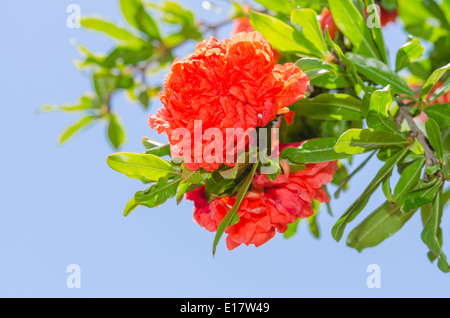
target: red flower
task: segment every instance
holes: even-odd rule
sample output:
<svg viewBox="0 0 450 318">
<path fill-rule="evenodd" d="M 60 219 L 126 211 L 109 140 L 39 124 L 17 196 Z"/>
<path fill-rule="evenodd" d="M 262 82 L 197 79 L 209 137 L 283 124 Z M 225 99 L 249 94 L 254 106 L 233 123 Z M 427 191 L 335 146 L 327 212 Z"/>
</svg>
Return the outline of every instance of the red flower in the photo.
<svg viewBox="0 0 450 318">
<path fill-rule="evenodd" d="M 336 32 L 339 31 L 338 27 L 337 27 L 333 18 L 330 10 L 329 9 L 324 7 L 322 10 L 321 15 L 321 19 L 320 21 L 322 30 L 325 31 L 327 26 L 328 26 L 328 30 L 331 38 L 332 39 L 334 40 L 336 36 Z"/>
<path fill-rule="evenodd" d="M 389 11 L 385 9 L 382 7 L 380 7 L 380 21 L 382 26 L 384 26 L 391 22 L 393 22 L 394 23 L 398 15 L 398 9 L 393 10 Z"/>
<path fill-rule="evenodd" d="M 325 191 L 320 187 L 330 183 L 337 168 L 337 161 L 323 163 L 307 164 L 306 169 L 298 172 L 281 174 L 274 180 L 269 180 L 267 175 L 256 175 L 252 181 L 251 189 L 244 198 L 238 210 L 239 222 L 227 228 L 225 232 L 229 234 L 226 241 L 229 251 L 242 244 L 248 245 L 253 244 L 257 247 L 265 243 L 273 237 L 276 231 L 282 234 L 286 231 L 288 224 L 295 222 L 298 218 L 307 218 L 314 213 L 311 207 L 314 199 L 324 203 L 329 201 Z M 200 188 L 185 195 L 187 199 L 194 201 L 194 220 L 201 226 L 212 232 L 216 231 L 219 224 L 234 203 L 234 197 L 227 197 L 216 199 L 208 204 L 205 196 L 204 188 Z M 282 145 L 281 149 L 287 145 Z"/>
<path fill-rule="evenodd" d="M 186 128 L 194 137 L 194 121 L 198 120 L 202 121 L 202 133 L 209 128 L 219 129 L 225 137 L 227 128 L 237 128 L 248 129 L 265 126 L 276 117 L 278 111 L 304 97 L 309 81 L 306 75 L 294 64 L 276 65 L 273 53 L 269 44 L 259 32 L 241 33 L 237 34 L 230 39 L 219 41 L 213 37 L 198 44 L 194 53 L 182 60 L 176 59 L 164 81 L 164 90 L 160 94 L 160 99 L 164 106 L 148 119 L 150 127 L 168 135 L 171 146 L 179 144 L 179 139 L 172 137 L 172 132 L 178 128 Z M 194 162 L 194 151 L 191 152 L 191 163 L 186 163 L 186 167 L 191 170 L 203 168 L 208 171 L 217 170 L 222 163 L 214 160 L 203 160 L 199 163 Z M 196 146 L 203 149 L 212 142 L 204 141 Z M 190 150 L 194 148 L 193 137 L 189 144 Z"/>
</svg>

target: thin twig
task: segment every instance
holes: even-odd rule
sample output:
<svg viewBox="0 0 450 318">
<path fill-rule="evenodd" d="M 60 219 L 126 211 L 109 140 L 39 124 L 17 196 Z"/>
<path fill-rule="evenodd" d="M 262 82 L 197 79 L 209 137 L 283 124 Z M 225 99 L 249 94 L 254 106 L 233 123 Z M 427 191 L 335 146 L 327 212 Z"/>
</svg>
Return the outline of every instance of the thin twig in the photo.
<svg viewBox="0 0 450 318">
<path fill-rule="evenodd" d="M 426 162 L 426 166 L 433 166 L 434 164 L 438 164 L 441 162 L 434 156 L 434 151 L 429 143 L 428 139 L 420 129 L 416 125 L 413 118 L 409 112 L 409 107 L 404 106 L 400 106 L 396 121 L 399 126 L 404 118 L 408 124 L 410 128 L 410 133 L 409 131 L 410 136 L 418 140 L 424 150 Z"/>
</svg>

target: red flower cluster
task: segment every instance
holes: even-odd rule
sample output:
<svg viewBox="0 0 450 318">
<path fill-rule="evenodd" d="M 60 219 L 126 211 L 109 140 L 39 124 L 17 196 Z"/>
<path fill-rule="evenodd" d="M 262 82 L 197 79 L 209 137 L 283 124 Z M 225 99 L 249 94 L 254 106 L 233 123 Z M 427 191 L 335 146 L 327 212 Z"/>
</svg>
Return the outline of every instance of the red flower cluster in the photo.
<svg viewBox="0 0 450 318">
<path fill-rule="evenodd" d="M 174 146 L 180 143 L 179 139 L 172 139 L 172 132 L 178 128 L 185 128 L 194 136 L 194 121 L 200 120 L 202 124 L 202 133 L 209 128 L 219 129 L 225 137 L 227 128 L 238 128 L 247 129 L 265 126 L 276 117 L 277 113 L 303 97 L 309 83 L 307 76 L 293 63 L 277 65 L 270 45 L 259 32 L 241 32 L 229 39 L 219 41 L 213 37 L 198 44 L 194 53 L 182 60 L 176 58 L 164 82 L 164 89 L 159 98 L 164 106 L 148 119 L 150 127 L 168 135 L 170 144 Z M 204 169 L 208 171 L 217 170 L 222 163 L 208 160 L 197 163 L 193 160 L 185 166 L 190 170 Z M 204 140 L 201 145 L 194 145 L 203 149 L 211 143 Z M 194 149 L 193 139 L 189 145 Z M 224 157 L 226 149 L 224 145 Z"/>
<path fill-rule="evenodd" d="M 273 181 L 268 179 L 267 175 L 256 175 L 252 181 L 251 190 L 247 192 L 238 210 L 239 222 L 227 228 L 225 232 L 228 233 L 226 243 L 229 251 L 242 244 L 248 245 L 253 244 L 258 247 L 274 237 L 276 231 L 282 234 L 286 231 L 288 224 L 295 222 L 298 218 L 307 218 L 314 213 L 311 207 L 314 199 L 323 202 L 328 202 L 327 194 L 321 187 L 331 182 L 332 178 L 338 167 L 337 161 L 323 163 L 307 164 L 306 169 L 298 172 L 281 174 Z M 212 232 L 216 231 L 218 226 L 227 213 L 235 203 L 235 197 L 224 197 L 216 199 L 208 203 L 205 194 L 205 189 L 203 187 L 186 194 L 186 199 L 194 201 L 194 220 L 201 226 Z"/>
</svg>

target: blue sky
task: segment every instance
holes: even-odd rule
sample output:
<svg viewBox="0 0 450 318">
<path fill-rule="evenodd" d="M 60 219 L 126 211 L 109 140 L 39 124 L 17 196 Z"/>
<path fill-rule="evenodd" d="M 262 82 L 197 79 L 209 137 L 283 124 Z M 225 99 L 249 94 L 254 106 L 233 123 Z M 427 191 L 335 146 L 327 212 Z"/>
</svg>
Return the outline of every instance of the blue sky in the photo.
<svg viewBox="0 0 450 318">
<path fill-rule="evenodd" d="M 2 42 L 0 53 L 0 226 L 0 297 L 414 297 L 449 296 L 450 276 L 441 273 L 426 257 L 427 249 L 420 239 L 421 224 L 419 215 L 415 215 L 398 234 L 378 246 L 359 253 L 347 247 L 344 241 L 337 243 L 331 238 L 330 228 L 381 166 L 377 161 L 352 181 L 351 190 L 332 202 L 334 218 L 324 212 L 319 215 L 322 236 L 319 241 L 310 236 L 305 223 L 294 238 L 285 241 L 280 234 L 260 248 L 242 246 L 230 252 L 221 244 L 214 260 L 211 254 L 213 235 L 192 221 L 192 202 L 185 202 L 178 206 L 172 201 L 156 209 L 139 208 L 126 218 L 122 216 L 124 205 L 135 192 L 144 186 L 111 170 L 106 163 L 106 156 L 113 152 L 105 141 L 105 125 L 94 125 L 62 148 L 55 143 L 61 129 L 77 118 L 61 114 L 41 114 L 36 110 L 44 103 L 59 103 L 75 101 L 80 94 L 91 89 L 88 77 L 78 72 L 71 61 L 79 56 L 71 38 L 97 51 L 106 51 L 113 43 L 100 36 L 66 26 L 66 7 L 73 2 L 80 5 L 82 14 L 97 13 L 117 21 L 121 20 L 116 1 L 0 1 L 0 26 Z M 128 142 L 123 151 L 140 152 L 142 135 L 165 140 L 147 127 L 147 114 L 136 105 L 129 104 L 123 96 L 114 99 L 114 107 L 119 110 L 128 130 Z M 391 25 L 384 29 L 392 57 L 406 38 L 400 29 Z M 78 264 L 81 269 L 81 289 L 69 289 L 66 285 L 68 264 Z M 368 289 L 366 267 L 377 263 L 381 269 L 381 289 Z M 184 5 L 194 8 L 201 20 L 221 21 L 224 16 L 203 10 L 200 1 L 189 0 Z M 379 190 L 369 203 L 366 209 L 348 228 L 353 227 L 384 200 Z M 444 247 L 447 251 L 450 243 L 448 216 L 443 215 Z M 226 37 L 230 27 L 222 29 L 219 36 Z M 150 112 L 154 112 L 161 104 L 155 100 Z"/>
</svg>

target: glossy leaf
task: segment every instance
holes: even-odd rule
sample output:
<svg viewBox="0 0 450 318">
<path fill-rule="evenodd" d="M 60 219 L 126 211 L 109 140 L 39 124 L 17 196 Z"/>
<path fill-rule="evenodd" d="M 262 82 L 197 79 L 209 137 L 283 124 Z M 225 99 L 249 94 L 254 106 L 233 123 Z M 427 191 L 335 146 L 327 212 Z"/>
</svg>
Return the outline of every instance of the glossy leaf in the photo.
<svg viewBox="0 0 450 318">
<path fill-rule="evenodd" d="M 143 2 L 140 0 L 120 0 L 120 5 L 122 13 L 129 24 L 148 35 L 152 39 L 159 39 L 160 35 L 158 27 L 156 23 L 152 17 L 146 12 Z"/>
<path fill-rule="evenodd" d="M 434 71 L 430 77 L 427 80 L 423 86 L 423 88 L 420 97 L 421 100 L 428 96 L 432 89 L 438 82 L 441 77 L 449 70 L 450 70 L 450 63 Z"/>
<path fill-rule="evenodd" d="M 366 248 L 376 246 L 400 230 L 407 221 L 412 217 L 414 213 L 405 214 L 401 212 L 399 205 L 386 201 L 374 211 L 356 227 L 349 233 L 346 241 L 347 245 L 354 248 L 360 252 Z"/>
<path fill-rule="evenodd" d="M 251 25 L 265 37 L 275 49 L 286 52 L 295 52 L 305 56 L 321 57 L 322 53 L 309 41 L 300 33 L 290 26 L 282 21 L 278 19 L 262 13 L 258 13 L 250 10 L 249 15 Z"/>
<path fill-rule="evenodd" d="M 115 149 L 119 148 L 125 143 L 126 139 L 125 131 L 123 127 L 123 124 L 118 114 L 116 113 L 111 113 L 108 119 L 109 123 L 108 124 L 108 138 L 111 143 Z"/>
<path fill-rule="evenodd" d="M 389 66 L 382 62 L 376 59 L 372 58 L 365 57 L 357 54 L 351 53 L 347 53 L 348 58 L 355 66 L 358 72 L 362 74 L 374 82 L 383 86 L 391 85 L 391 86 L 396 94 L 404 94 L 412 97 L 416 100 L 416 97 L 414 93 L 404 80 L 400 78 L 398 74 L 392 70 Z"/>
<path fill-rule="evenodd" d="M 380 56 L 373 40 L 372 35 L 366 24 L 365 19 L 351 0 L 329 0 L 329 5 L 335 22 L 340 31 L 346 36 L 362 55 L 374 58 L 379 60 Z"/>
<path fill-rule="evenodd" d="M 442 244 L 439 242 L 438 233 L 439 230 L 443 212 L 443 192 L 442 185 L 437 193 L 432 205 L 431 213 L 427 221 L 421 234 L 422 241 L 429 247 L 430 251 L 432 251 L 438 259 L 438 266 L 441 271 L 445 272 L 449 272 L 450 268 L 445 254 L 442 249 Z"/>
<path fill-rule="evenodd" d="M 428 139 L 435 152 L 437 153 L 437 157 L 442 163 L 443 159 L 443 153 L 444 153 L 442 141 L 439 126 L 433 119 L 430 118 L 426 121 L 425 126 L 426 130 Z"/>
<path fill-rule="evenodd" d="M 376 149 L 401 145 L 405 145 L 410 142 L 402 137 L 402 136 L 392 133 L 386 131 L 370 129 L 350 129 L 340 136 L 334 148 L 337 153 L 345 153 L 353 155 Z"/>
<path fill-rule="evenodd" d="M 314 119 L 327 120 L 362 120 L 361 111 L 361 100 L 346 94 L 334 94 L 324 93 L 310 99 L 301 99 L 289 108 L 298 114 L 302 114 Z"/>
<path fill-rule="evenodd" d="M 163 177 L 173 177 L 182 174 L 174 168 L 170 163 L 156 156 L 149 154 L 121 153 L 116 153 L 109 156 L 107 160 L 108 165 L 113 169 L 126 175 L 133 178 L 141 177 L 151 181 L 157 181 Z"/>
<path fill-rule="evenodd" d="M 123 214 L 125 217 L 129 215 L 132 211 L 138 207 L 139 205 L 133 197 L 132 199 L 128 201 L 124 210 Z"/>
<path fill-rule="evenodd" d="M 156 207 L 164 203 L 169 199 L 174 197 L 177 193 L 178 185 L 182 179 L 179 177 L 177 177 L 172 180 L 168 180 L 166 177 L 161 177 L 158 181 L 145 191 L 139 191 L 136 193 L 134 198 L 138 204 L 151 208 Z"/>
<path fill-rule="evenodd" d="M 292 10 L 291 15 L 291 21 L 294 27 L 299 26 L 299 32 L 301 32 L 307 40 L 311 42 L 317 50 L 321 52 L 324 57 L 325 57 L 329 54 L 323 35 L 321 28 L 318 21 L 317 16 L 314 10 L 306 8 L 308 9 L 298 9 Z"/>
<path fill-rule="evenodd" d="M 402 151 L 389 158 L 373 179 L 358 198 L 356 199 L 339 219 L 333 227 L 332 232 L 333 237 L 337 242 L 341 239 L 345 229 L 346 225 L 354 219 L 364 208 L 369 200 L 371 196 L 382 182 L 386 178 L 391 174 L 393 169 L 401 160 L 406 154 L 409 150 L 405 147 Z"/>
<path fill-rule="evenodd" d="M 425 49 L 421 44 L 419 39 L 411 37 L 408 37 L 406 42 L 398 51 L 396 57 L 396 70 L 397 72 L 415 62 L 421 57 Z"/>
<path fill-rule="evenodd" d="M 76 121 L 65 128 L 60 135 L 58 139 L 58 143 L 60 144 L 64 144 L 77 134 L 88 127 L 93 124 L 98 117 L 96 116 L 91 115 L 87 115 L 81 117 Z"/>
<path fill-rule="evenodd" d="M 427 115 L 428 117 L 433 119 L 440 127 L 443 127 L 450 126 L 450 104 L 436 104 L 428 107 L 424 109 L 424 111 Z"/>
<path fill-rule="evenodd" d="M 389 112 L 388 112 L 392 105 L 394 96 L 394 92 L 389 85 L 384 88 L 376 91 L 371 94 L 371 97 L 366 121 L 369 128 L 400 134 L 397 125 L 394 121 L 393 117 L 390 116 Z"/>
<path fill-rule="evenodd" d="M 421 175 L 422 169 L 425 163 L 425 159 L 421 159 L 415 161 L 403 170 L 399 179 L 394 189 L 393 199 L 396 203 L 400 205 L 402 204 L 407 193 L 411 191 L 412 189 L 416 187 Z"/>
<path fill-rule="evenodd" d="M 305 142 L 299 147 L 290 147 L 283 149 L 281 157 L 292 161 L 296 163 L 313 163 L 326 162 L 341 159 L 348 157 L 348 154 L 335 153 L 334 146 L 336 142 L 336 138 L 319 138 L 317 139 L 312 139 Z"/>
<path fill-rule="evenodd" d="M 309 80 L 311 80 L 316 79 L 316 78 L 327 74 L 331 74 L 335 73 L 333 66 L 319 59 L 313 58 L 303 58 L 298 60 L 295 64 L 307 75 Z"/>
<path fill-rule="evenodd" d="M 81 18 L 80 22 L 83 27 L 90 30 L 102 33 L 108 36 L 117 41 L 127 43 L 131 45 L 134 44 L 142 44 L 143 40 L 136 36 L 132 33 L 125 29 L 119 26 L 115 23 L 111 21 L 108 21 L 100 17 L 90 17 L 86 16 Z"/>
<path fill-rule="evenodd" d="M 415 189 L 406 194 L 406 196 L 402 204 L 402 211 L 407 213 L 420 207 L 424 205 L 432 202 L 439 187 L 439 181 L 433 181 L 425 184 L 419 183 Z"/>
</svg>

